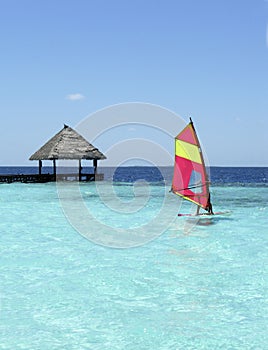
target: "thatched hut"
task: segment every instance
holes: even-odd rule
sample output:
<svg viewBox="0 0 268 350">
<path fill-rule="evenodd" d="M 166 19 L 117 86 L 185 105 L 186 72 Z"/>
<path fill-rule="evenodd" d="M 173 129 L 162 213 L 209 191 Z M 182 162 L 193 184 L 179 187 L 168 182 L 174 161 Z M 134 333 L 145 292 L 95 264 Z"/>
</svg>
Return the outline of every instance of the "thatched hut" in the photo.
<svg viewBox="0 0 268 350">
<path fill-rule="evenodd" d="M 93 160 L 94 172 L 94 179 L 97 172 L 97 161 L 99 160 L 106 159 L 105 155 L 69 126 L 65 125 L 64 124 L 64 128 L 60 131 L 47 142 L 37 151 L 28 159 L 33 160 L 39 160 L 39 175 L 43 174 L 42 173 L 42 160 L 53 160 L 53 173 L 56 179 L 56 160 L 79 160 L 79 180 L 81 180 L 81 160 L 84 159 L 89 160 Z"/>
</svg>

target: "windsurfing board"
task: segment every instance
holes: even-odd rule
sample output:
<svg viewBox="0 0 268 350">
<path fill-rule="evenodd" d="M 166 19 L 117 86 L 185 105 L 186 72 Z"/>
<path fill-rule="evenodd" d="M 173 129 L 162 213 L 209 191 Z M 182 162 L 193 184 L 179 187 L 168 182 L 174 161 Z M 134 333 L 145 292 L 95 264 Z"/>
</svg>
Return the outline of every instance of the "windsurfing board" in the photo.
<svg viewBox="0 0 268 350">
<path fill-rule="evenodd" d="M 197 214 L 199 215 L 193 214 L 189 214 L 185 213 L 187 214 L 179 213 L 178 216 L 181 217 L 200 217 L 213 218 L 216 214 L 216 216 L 220 216 L 225 215 L 223 216 L 230 215 L 231 215 L 232 212 L 230 211 L 218 211 L 213 214 L 205 213 Z"/>
</svg>

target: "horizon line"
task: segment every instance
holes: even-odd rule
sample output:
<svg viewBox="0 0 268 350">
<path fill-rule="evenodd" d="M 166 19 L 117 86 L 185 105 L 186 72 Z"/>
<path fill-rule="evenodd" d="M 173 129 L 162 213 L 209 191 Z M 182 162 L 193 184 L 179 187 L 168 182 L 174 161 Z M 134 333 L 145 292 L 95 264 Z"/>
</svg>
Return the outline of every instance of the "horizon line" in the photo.
<svg viewBox="0 0 268 350">
<path fill-rule="evenodd" d="M 133 165 L 98 165 L 98 168 L 118 168 L 141 167 L 163 167 L 172 168 L 175 166 L 173 165 L 140 165 L 137 164 Z M 253 167 L 260 168 L 268 168 L 268 165 L 209 165 L 205 167 L 207 167 L 212 168 L 210 167 L 225 168 L 241 168 L 246 167 L 255 168 Z M 25 167 L 34 168 L 34 167 L 38 168 L 38 166 L 34 165 L 0 165 L 1 168 L 8 167 Z M 42 167 L 53 167 L 52 163 L 51 165 L 45 165 Z M 85 165 L 82 167 L 93 167 L 93 165 Z M 60 165 L 59 166 L 59 167 L 63 167 L 65 166 Z M 73 167 L 71 166 L 66 166 L 69 167 Z M 72 166 L 75 167 L 77 166 Z"/>
</svg>

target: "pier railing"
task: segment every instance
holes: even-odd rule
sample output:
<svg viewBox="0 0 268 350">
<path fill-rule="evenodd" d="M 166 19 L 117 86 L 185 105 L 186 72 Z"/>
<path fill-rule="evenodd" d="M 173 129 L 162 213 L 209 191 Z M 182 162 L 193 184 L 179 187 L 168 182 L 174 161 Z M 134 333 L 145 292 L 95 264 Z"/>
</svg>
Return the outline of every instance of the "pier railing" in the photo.
<svg viewBox="0 0 268 350">
<path fill-rule="evenodd" d="M 30 183 L 41 183 L 57 181 L 102 181 L 104 178 L 104 174 L 81 174 L 80 176 L 77 174 L 69 173 L 71 174 L 57 174 L 56 176 L 53 174 L 27 174 L 5 175 L 0 175 L 0 183 L 11 183 L 15 182 Z"/>
</svg>

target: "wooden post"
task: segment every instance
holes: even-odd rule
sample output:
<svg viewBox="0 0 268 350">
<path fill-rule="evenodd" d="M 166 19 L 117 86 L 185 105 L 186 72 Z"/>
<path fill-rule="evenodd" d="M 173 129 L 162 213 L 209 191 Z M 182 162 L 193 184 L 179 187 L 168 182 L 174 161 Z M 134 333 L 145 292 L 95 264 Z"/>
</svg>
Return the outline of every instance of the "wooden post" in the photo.
<svg viewBox="0 0 268 350">
<path fill-rule="evenodd" d="M 81 181 L 82 165 L 81 167 L 81 159 L 79 159 L 79 181 Z"/>
<path fill-rule="evenodd" d="M 43 174 L 42 173 L 42 160 L 39 160 L 39 175 Z"/>
<path fill-rule="evenodd" d="M 94 159 L 93 161 L 94 171 L 94 175 L 98 174 L 97 173 L 97 159 Z"/>
<path fill-rule="evenodd" d="M 54 181 L 56 181 L 56 159 L 53 159 L 53 169 Z"/>
</svg>

